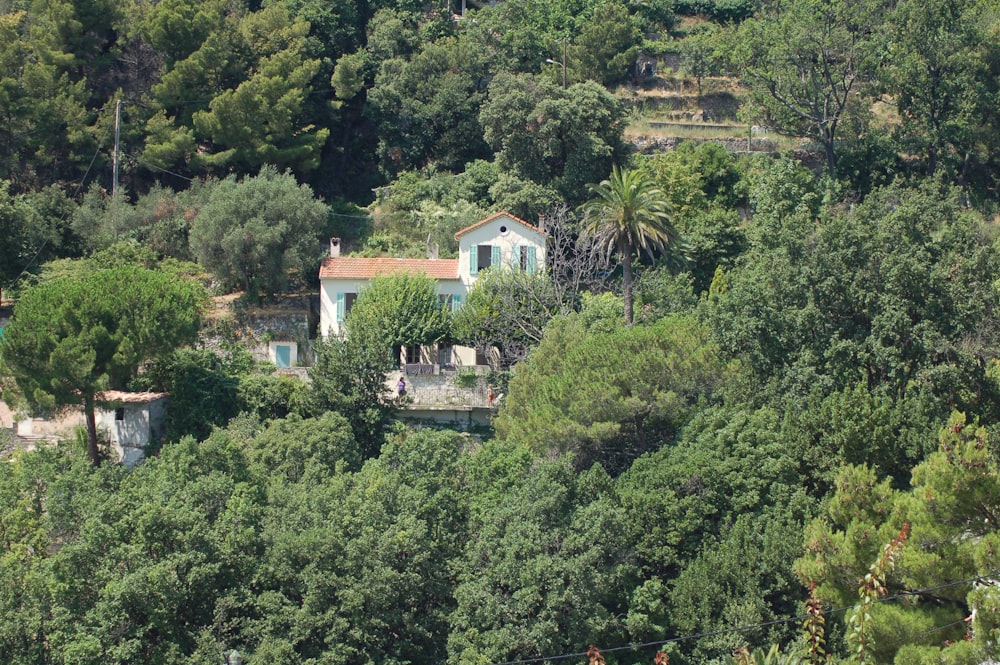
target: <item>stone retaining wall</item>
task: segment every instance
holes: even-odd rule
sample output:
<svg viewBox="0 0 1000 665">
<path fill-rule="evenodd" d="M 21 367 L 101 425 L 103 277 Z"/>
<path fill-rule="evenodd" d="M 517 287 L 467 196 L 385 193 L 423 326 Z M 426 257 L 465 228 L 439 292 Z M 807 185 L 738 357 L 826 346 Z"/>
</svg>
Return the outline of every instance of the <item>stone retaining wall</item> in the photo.
<svg viewBox="0 0 1000 665">
<path fill-rule="evenodd" d="M 732 153 L 760 152 L 777 152 L 777 146 L 767 138 L 754 137 L 748 147 L 748 138 L 710 139 L 694 139 L 673 137 L 639 136 L 631 139 L 631 143 L 640 154 L 655 154 L 668 151 L 673 151 L 681 141 L 686 141 L 698 143 L 711 142 L 718 143 Z"/>
<path fill-rule="evenodd" d="M 407 385 L 407 395 L 414 405 L 486 407 L 488 400 L 487 394 L 488 388 L 485 377 L 480 375 L 475 386 L 470 388 L 460 385 L 456 380 L 458 376 L 456 372 L 448 372 L 435 375 L 409 375 L 405 377 Z M 389 377 L 388 382 L 394 391 L 401 373 L 396 372 Z"/>
</svg>

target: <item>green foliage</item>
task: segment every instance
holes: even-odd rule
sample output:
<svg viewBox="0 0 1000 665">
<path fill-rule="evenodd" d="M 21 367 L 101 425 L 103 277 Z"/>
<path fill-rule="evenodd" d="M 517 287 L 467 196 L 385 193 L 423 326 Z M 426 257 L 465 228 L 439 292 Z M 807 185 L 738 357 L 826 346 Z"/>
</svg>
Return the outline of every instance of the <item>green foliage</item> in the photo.
<svg viewBox="0 0 1000 665">
<path fill-rule="evenodd" d="M 201 263 L 229 286 L 243 289 L 251 300 L 272 295 L 288 284 L 289 274 L 299 275 L 316 249 L 316 235 L 327 221 L 327 206 L 315 199 L 309 186 L 297 184 L 291 173 L 279 173 L 274 167 L 264 167 L 256 177 L 241 179 L 231 176 L 213 185 L 191 228 L 191 249 Z"/>
<path fill-rule="evenodd" d="M 379 192 L 379 205 L 387 212 L 408 212 L 420 210 L 430 203 L 443 207 L 451 207 L 457 204 L 472 204 L 478 201 L 489 201 L 489 188 L 500 175 L 495 163 L 477 160 L 464 166 L 465 170 L 458 174 L 431 169 L 404 172 Z M 411 224 L 417 225 L 419 221 L 414 217 L 407 220 Z"/>
<path fill-rule="evenodd" d="M 708 24 L 708 28 L 691 33 L 680 43 L 682 69 L 686 74 L 695 78 L 699 99 L 702 94 L 702 79 L 709 76 L 718 75 L 721 71 L 724 58 L 724 44 L 717 31 L 713 30 L 712 24 Z"/>
<path fill-rule="evenodd" d="M 455 256 L 459 247 L 454 233 L 483 218 L 491 207 L 490 186 L 498 176 L 495 164 L 478 160 L 467 165 L 465 171 L 455 174 L 428 169 L 401 173 L 393 182 L 379 190 L 379 214 L 374 218 L 375 232 L 367 238 L 365 253 L 395 256 L 426 257 L 429 242 L 438 245 L 441 256 Z"/>
<path fill-rule="evenodd" d="M 507 661 L 568 652 L 576 645 L 594 641 L 611 644 L 620 643 L 626 634 L 620 618 L 625 599 L 618 590 L 633 585 L 635 570 L 628 558 L 628 549 L 620 538 L 623 515 L 615 497 L 611 480 L 598 468 L 576 475 L 564 460 L 537 463 L 534 469 L 515 465 L 505 469 L 503 490 L 495 503 L 483 504 L 469 516 L 475 526 L 457 572 L 455 595 L 457 607 L 449 622 L 453 627 L 448 643 L 449 662 L 458 664 Z M 480 477 L 496 472 L 496 457 L 486 455 L 492 471 L 472 469 Z"/>
<path fill-rule="evenodd" d="M 784 391 L 806 392 L 819 383 L 838 389 L 863 381 L 868 390 L 902 398 L 928 390 L 947 404 L 963 408 L 990 409 L 994 403 L 993 386 L 963 340 L 976 339 L 994 315 L 992 288 L 981 276 L 993 273 L 996 259 L 980 217 L 959 205 L 954 192 L 931 187 L 917 189 L 895 186 L 873 194 L 865 203 L 851 210 L 838 210 L 820 222 L 806 218 L 801 203 L 786 217 L 766 215 L 763 227 L 750 236 L 755 244 L 737 269 L 727 274 L 729 289 L 718 297 L 712 316 L 716 334 L 724 348 L 745 359 L 763 376 L 782 377 Z M 772 206 L 776 212 L 793 206 L 790 201 Z"/>
<path fill-rule="evenodd" d="M 996 500 L 995 464 L 989 456 L 985 430 L 966 423 L 965 416 L 955 413 L 940 435 L 940 449 L 914 468 L 909 491 L 892 490 L 887 482 L 879 482 L 871 470 L 861 467 L 845 467 L 837 477 L 837 491 L 827 507 L 825 519 L 810 524 L 806 533 L 806 554 L 795 563 L 799 578 L 818 582 L 817 594 L 832 604 L 842 604 L 856 596 L 859 583 L 865 596 L 928 588 L 910 602 L 872 605 L 868 602 L 864 644 L 857 643 L 879 662 L 890 662 L 903 645 L 941 646 L 960 637 L 968 610 L 995 607 L 994 594 L 968 584 L 950 585 L 946 584 L 994 572 L 996 535 L 991 523 L 978 517 L 991 511 Z M 991 628 L 973 625 L 973 642 L 977 649 L 991 648 L 980 641 L 988 638 Z M 888 543 L 893 542 L 891 557 L 895 565 L 891 572 L 882 564 L 869 571 L 869 561 L 883 561 Z M 904 544 L 894 538 L 910 524 L 910 537 Z M 955 653 L 963 661 L 968 648 L 960 646 Z"/>
<path fill-rule="evenodd" d="M 747 233 L 737 211 L 713 206 L 702 212 L 693 214 L 680 228 L 684 238 L 688 269 L 694 281 L 694 289 L 699 292 L 707 292 L 718 268 L 730 269 L 735 266 L 739 257 L 748 247 Z"/>
<path fill-rule="evenodd" d="M 219 29 L 208 34 L 199 48 L 174 67 L 153 90 L 158 100 L 168 109 L 191 97 L 191 87 L 210 87 L 213 73 L 229 79 L 230 85 L 221 90 L 207 89 L 209 104 L 181 118 L 183 124 L 172 131 L 164 127 L 161 141 L 148 143 L 147 148 L 160 167 L 172 166 L 165 157 L 183 157 L 200 166 L 215 169 L 238 167 L 243 173 L 269 164 L 306 173 L 319 166 L 320 152 L 329 135 L 329 128 L 318 128 L 304 119 L 305 102 L 312 90 L 310 83 L 319 70 L 320 62 L 305 56 L 308 22 L 293 20 L 281 5 L 272 4 L 236 19 L 228 16 Z M 181 153 L 174 148 L 182 137 L 188 150 L 195 147 L 189 137 L 192 131 L 205 149 Z M 171 119 L 161 115 L 161 122 L 167 124 Z"/>
<path fill-rule="evenodd" d="M 718 144 L 681 142 L 675 150 L 642 159 L 641 165 L 650 172 L 653 182 L 667 195 L 671 218 L 677 229 L 683 234 L 687 268 L 694 276 L 697 291 L 706 291 L 718 266 L 731 267 L 737 257 L 746 249 L 747 241 L 743 223 L 735 209 L 743 194 L 741 190 L 747 186 L 735 158 Z M 756 169 L 751 169 L 751 174 L 761 177 L 756 171 L 765 170 L 760 164 Z"/>
<path fill-rule="evenodd" d="M 670 596 L 672 625 L 682 634 L 708 633 L 734 626 L 751 626 L 796 614 L 799 589 L 789 564 L 801 550 L 801 518 L 777 507 L 758 515 L 739 515 L 731 527 L 723 529 L 716 540 L 710 540 L 674 581 Z M 690 651 L 691 662 L 720 662 L 748 642 L 759 644 L 785 643 L 796 626 L 779 624 L 775 627 L 713 635 L 701 640 Z M 757 659 L 760 665 L 779 661 Z"/>
<path fill-rule="evenodd" d="M 368 657 L 384 663 L 445 661 L 446 620 L 454 604 L 450 596 L 450 574 L 446 564 L 464 542 L 462 496 L 458 459 L 458 436 L 453 433 L 420 432 L 394 441 L 380 460 L 371 460 L 357 473 L 343 473 L 330 477 L 305 475 L 300 483 L 272 485 L 263 536 L 271 545 L 262 557 L 262 577 L 242 635 L 247 642 L 258 646 L 254 657 L 265 656 L 272 662 L 289 663 L 307 659 L 363 660 Z"/>
<path fill-rule="evenodd" d="M 508 369 L 526 356 L 528 351 L 542 339 L 545 326 L 563 307 L 558 290 L 547 273 L 541 272 L 533 274 L 518 270 L 491 270 L 480 275 L 461 308 L 455 313 L 451 335 L 457 342 L 479 349 L 495 348 L 498 353 L 500 369 Z"/>
<path fill-rule="evenodd" d="M 751 652 L 745 648 L 741 648 L 733 653 L 734 661 L 737 665 L 801 665 L 807 662 L 802 655 L 793 652 L 781 654 L 779 644 L 773 644 L 768 651 L 759 650 Z"/>
<path fill-rule="evenodd" d="M 426 275 L 396 274 L 375 276 L 361 291 L 346 320 L 349 339 L 380 349 L 388 355 L 392 349 L 403 346 L 435 344 L 449 334 L 451 313 L 440 304 L 434 281 Z"/>
<path fill-rule="evenodd" d="M 280 0 L 279 4 L 298 22 L 308 23 L 309 32 L 305 42 L 305 51 L 308 56 L 328 63 L 334 61 L 343 54 L 352 51 L 361 43 L 366 8 L 349 0 L 331 2 L 312 0 Z"/>
<path fill-rule="evenodd" d="M 625 6 L 616 2 L 607 2 L 594 7 L 589 21 L 583 27 L 568 50 L 568 66 L 573 80 L 582 81 L 592 80 L 606 86 L 621 82 L 635 62 L 641 37 L 641 31 Z"/>
<path fill-rule="evenodd" d="M 668 580 L 676 578 L 683 567 L 740 515 L 757 515 L 780 508 L 784 512 L 771 514 L 775 528 L 809 513 L 805 494 L 799 487 L 801 483 L 796 452 L 789 450 L 777 434 L 779 416 L 768 408 L 751 411 L 741 408 L 720 406 L 701 410 L 692 415 L 674 443 L 636 460 L 619 481 L 619 492 L 630 516 L 629 522 L 637 558 L 647 576 Z M 662 515 L 663 519 L 650 525 L 643 515 Z"/>
<path fill-rule="evenodd" d="M 641 323 L 650 323 L 665 316 L 690 312 L 697 304 L 698 300 L 695 294 L 691 275 L 687 273 L 676 275 L 664 267 L 660 267 L 643 271 L 636 283 L 636 303 L 638 311 L 637 319 Z"/>
<path fill-rule="evenodd" d="M 278 374 L 248 373 L 239 377 L 237 396 L 242 409 L 265 423 L 277 419 L 282 419 L 293 413 L 299 413 L 308 408 L 308 385 L 296 377 Z"/>
<path fill-rule="evenodd" d="M 848 632 L 847 636 L 848 644 L 852 647 L 857 661 L 862 665 L 870 661 L 875 648 L 871 634 L 871 607 L 886 594 L 886 578 L 895 566 L 903 545 L 909 536 L 909 523 L 904 523 L 902 530 L 892 541 L 884 546 L 882 552 L 863 579 L 859 592 L 859 603 L 851 612 L 847 619 Z"/>
<path fill-rule="evenodd" d="M 657 188 L 647 172 L 639 169 L 620 169 L 614 165 L 610 178 L 588 186 L 593 197 L 583 208 L 585 216 L 585 233 L 595 238 L 598 246 L 608 255 L 616 254 L 622 263 L 624 311 L 626 326 L 634 322 L 633 301 L 633 276 L 632 261 L 635 254 L 662 252 L 667 263 L 683 261 L 681 238 L 669 213 L 669 201 L 665 193 Z"/>
<path fill-rule="evenodd" d="M 223 2 L 197 2 L 190 0 L 167 0 L 151 7 L 139 23 L 138 29 L 151 46 L 163 53 L 168 63 L 172 65 L 183 60 L 196 51 L 212 32 L 221 28 L 224 15 Z"/>
<path fill-rule="evenodd" d="M 193 260 L 194 256 L 189 245 L 189 235 L 192 221 L 197 215 L 201 207 L 205 202 L 205 195 L 211 190 L 211 186 L 199 181 L 183 192 L 177 192 L 161 187 L 155 187 L 137 200 L 131 220 L 134 225 L 128 231 L 128 236 L 162 257 L 172 257 L 182 260 Z"/>
<path fill-rule="evenodd" d="M 191 260 L 193 256 L 189 244 L 190 224 L 205 203 L 207 193 L 211 191 L 211 185 L 197 181 L 186 191 L 178 193 L 158 186 L 140 198 L 133 206 L 121 198 L 116 199 L 100 189 L 93 189 L 87 193 L 82 202 L 72 213 L 72 230 L 89 251 L 99 253 L 117 244 L 128 243 L 141 245 L 153 258 L 172 257 L 181 260 Z"/>
<path fill-rule="evenodd" d="M 205 440 L 214 428 L 225 426 L 239 411 L 238 378 L 223 357 L 209 350 L 179 349 L 173 355 L 155 362 L 141 378 L 144 388 L 169 392 L 169 407 L 167 411 L 165 439 L 177 442 L 188 435 L 198 441 Z"/>
<path fill-rule="evenodd" d="M 586 183 L 599 182 L 625 153 L 623 111 L 621 103 L 600 86 L 591 82 L 572 85 L 566 90 L 532 76 L 498 73 L 490 83 L 488 96 L 479 114 L 486 142 L 496 151 L 496 160 L 501 170 L 554 190 L 571 205 L 583 202 Z"/>
<path fill-rule="evenodd" d="M 270 472 L 280 474 L 291 483 L 307 480 L 312 483 L 321 483 L 326 478 L 339 472 L 355 471 L 361 467 L 360 455 L 348 420 L 338 413 L 329 412 L 315 418 L 302 419 L 296 416 L 274 420 L 266 430 L 252 440 L 249 456 L 252 461 L 263 464 Z"/>
<path fill-rule="evenodd" d="M 75 9 L 69 2 L 54 2 L 32 8 L 30 12 L 11 8 L 0 15 L 0 107 L 5 121 L 0 158 L 0 179 L 12 181 L 16 193 L 20 189 L 41 189 L 64 178 L 73 179 L 75 169 L 83 169 L 95 145 L 87 127 L 86 103 L 90 93 L 69 40 L 80 36 L 84 26 L 76 15 Z M 110 9 L 102 18 L 107 20 L 115 13 Z"/>
<path fill-rule="evenodd" d="M 385 381 L 386 373 L 394 366 L 386 348 L 379 344 L 366 343 L 359 337 L 352 336 L 347 339 L 332 339 L 317 342 L 314 347 L 315 361 L 309 372 L 312 388 L 309 406 L 311 412 L 318 415 L 330 409 L 343 414 L 349 421 L 364 458 L 376 456 L 382 445 L 384 431 L 393 409 L 390 390 Z"/>
<path fill-rule="evenodd" d="M 725 368 L 708 343 L 706 330 L 690 319 L 670 316 L 650 326 L 589 333 L 580 314 L 554 319 L 541 343 L 515 375 L 495 423 L 497 435 L 527 446 L 541 454 L 574 453 L 580 469 L 600 460 L 608 469 L 625 469 L 633 458 L 671 438 L 699 398 L 710 396 L 725 376 Z"/>
<path fill-rule="evenodd" d="M 940 404 L 924 395 L 903 399 L 895 399 L 880 392 L 872 392 L 862 385 L 855 385 L 827 394 L 817 388 L 806 398 L 793 398 L 786 401 L 781 429 L 790 449 L 799 455 L 816 490 L 824 494 L 831 489 L 836 471 L 842 463 L 865 465 L 876 470 L 879 477 L 891 479 L 896 486 L 904 486 L 908 480 L 911 468 L 933 450 L 933 441 L 925 434 L 940 425 Z"/>
<path fill-rule="evenodd" d="M 728 208 L 736 205 L 740 198 L 740 188 L 743 168 L 732 154 L 720 145 L 712 142 L 696 143 L 689 141 L 681 141 L 675 150 L 642 158 L 641 165 L 648 168 L 654 181 L 669 196 L 672 213 L 681 221 L 707 203 L 715 203 Z"/>
<path fill-rule="evenodd" d="M 797 0 L 781 6 L 769 6 L 758 16 L 743 22 L 735 33 L 729 54 L 736 71 L 751 87 L 751 98 L 767 114 L 762 120 L 780 132 L 815 140 L 824 147 L 828 174 L 836 176 L 836 145 L 840 124 L 852 110 L 851 103 L 859 91 L 873 77 L 882 46 L 880 39 L 887 6 L 879 0 L 856 2 L 852 0 Z"/>
<path fill-rule="evenodd" d="M 538 219 L 548 211 L 562 205 L 562 200 L 559 194 L 550 187 L 507 173 L 503 173 L 498 176 L 495 183 L 489 188 L 489 194 L 495 202 L 495 207 L 508 212 L 522 219 L 529 220 Z"/>
<path fill-rule="evenodd" d="M 674 11 L 680 14 L 695 15 L 700 14 L 709 16 L 714 20 L 721 23 L 738 22 L 751 17 L 760 3 L 755 0 L 674 0 Z"/>
<path fill-rule="evenodd" d="M 922 155 L 927 174 L 933 174 L 942 167 L 951 174 L 962 168 L 958 162 L 968 158 L 957 148 L 975 143 L 971 136 L 979 131 L 976 127 L 984 116 L 983 97 L 975 92 L 990 84 L 989 60 L 995 57 L 993 48 L 986 45 L 982 15 L 986 5 L 979 3 L 962 3 L 940 0 L 935 2 L 902 2 L 896 6 L 888 21 L 889 36 L 887 57 L 888 71 L 882 79 L 886 89 L 895 101 L 902 123 L 899 130 L 903 151 Z"/>
<path fill-rule="evenodd" d="M 11 324 L 5 328 L 0 347 L 5 368 L 14 375 L 23 394 L 33 404 L 47 408 L 82 404 L 87 417 L 89 454 L 95 464 L 99 461 L 94 416 L 95 394 L 106 389 L 124 389 L 143 363 L 169 353 L 176 347 L 192 341 L 198 329 L 204 293 L 198 284 L 170 274 L 133 266 L 128 266 L 54 279 L 40 283 L 24 292 L 18 302 Z"/>
<path fill-rule="evenodd" d="M 0 290 L 11 286 L 28 270 L 39 263 L 38 259 L 50 256 L 60 243 L 61 239 L 54 219 L 48 218 L 36 210 L 31 197 L 24 195 L 10 195 L 10 181 L 0 181 L 0 234 L 5 240 L 0 249 Z M 43 252 L 48 245 L 49 251 Z"/>
<path fill-rule="evenodd" d="M 751 160 L 745 174 L 745 186 L 747 190 L 747 199 L 753 210 L 752 224 L 748 232 L 751 242 L 759 245 L 774 246 L 782 242 L 802 241 L 808 226 L 819 214 L 822 200 L 815 174 L 801 164 L 786 157 L 775 159 L 765 156 L 757 156 Z"/>
<path fill-rule="evenodd" d="M 490 72 L 488 55 L 482 44 L 470 38 L 459 37 L 428 44 L 408 61 L 398 58 L 382 62 L 374 84 L 368 95 L 368 109 L 379 129 L 379 160 L 383 172 L 390 175 L 434 163 L 445 169 L 454 170 L 471 161 L 489 156 L 477 115 L 478 110 L 486 96 L 485 82 Z"/>
<path fill-rule="evenodd" d="M 232 638 L 224 616 L 261 553 L 256 536 L 260 531 L 259 492 L 240 452 L 223 438 L 217 437 L 199 446 L 191 441 L 164 449 L 162 458 L 155 458 L 130 474 L 116 467 L 88 471 L 84 456 L 65 450 L 39 450 L 22 457 L 14 474 L 3 473 L 4 515 L 34 521 L 43 540 L 32 542 L 19 532 L 3 529 L 11 538 L 2 544 L 2 557 L 18 554 L 20 580 L 6 578 L 4 587 L 18 592 L 3 597 L 1 609 L 8 632 L 0 647 L 7 662 L 73 660 L 89 663 L 174 662 L 181 658 L 205 661 L 218 655 L 217 641 Z M 26 629 L 34 632 L 30 642 L 21 642 Z M 216 618 L 223 620 L 214 634 L 209 630 Z M 16 569 L 4 565 L 5 574 Z"/>
<path fill-rule="evenodd" d="M 183 350 L 161 359 L 175 344 L 161 329 L 186 327 L 169 289 L 150 281 L 157 352 L 139 354 L 147 329 L 126 335 L 95 385 L 170 391 L 169 444 L 137 471 L 89 467 L 82 438 L 0 463 L 0 662 L 206 664 L 234 646 L 253 663 L 478 663 L 556 655 L 709 632 L 670 651 L 671 663 L 722 663 L 746 640 L 745 662 L 792 662 L 800 656 L 785 627 L 730 634 L 717 630 L 801 613 L 790 575 L 803 521 L 820 510 L 795 570 L 834 606 L 854 605 L 868 568 L 907 520 L 914 528 L 892 571 L 877 580 L 886 592 L 932 590 L 865 607 L 866 651 L 878 662 L 969 665 L 996 659 L 1000 599 L 991 584 L 938 586 L 997 571 L 995 452 L 984 432 L 955 418 L 933 454 L 933 435 L 949 405 L 998 420 L 997 262 L 991 202 L 997 170 L 997 26 L 991 3 L 829 0 L 641 2 L 507 0 L 451 20 L 446 8 L 339 0 L 195 1 L 9 0 L 0 15 L 0 286 L 24 295 L 4 336 L 15 335 L 31 308 L 41 343 L 68 322 L 108 314 L 60 350 L 57 376 L 34 370 L 28 397 L 55 406 L 52 380 L 83 374 L 147 301 L 97 307 L 121 286 L 108 273 L 154 267 L 179 279 L 202 274 L 191 258 L 252 298 L 314 278 L 320 241 L 333 234 L 366 253 L 422 256 L 429 241 L 454 254 L 454 232 L 500 208 L 527 219 L 586 200 L 586 187 L 628 160 L 622 107 L 600 84 L 619 81 L 633 58 L 638 32 L 670 29 L 675 8 L 742 28 L 694 28 L 647 47 L 681 53 L 681 72 L 697 79 L 717 73 L 720 51 L 742 66 L 751 90 L 739 118 L 819 141 L 842 181 L 821 181 L 792 157 L 737 160 L 712 142 L 641 159 L 686 244 L 686 272 L 674 274 L 667 265 L 636 272 L 635 328 L 623 329 L 624 303 L 590 277 L 608 272 L 584 261 L 586 246 L 570 242 L 573 261 L 544 275 L 487 273 L 467 300 L 452 337 L 521 352 L 542 341 L 527 363 L 515 365 L 494 439 L 388 427 L 394 406 L 385 383 L 391 345 L 438 339 L 445 317 L 426 288 L 405 300 L 384 293 L 347 339 L 320 344 L 311 387 L 256 370 L 248 354 Z M 110 198 L 109 148 L 120 98 L 122 196 Z M 963 190 L 890 182 L 905 174 L 931 173 Z M 828 651 L 846 656 L 845 624 L 831 614 Z M 335 217 L 300 184 L 307 179 L 318 194 L 346 197 Z M 644 654 L 615 653 L 616 662 L 649 662 Z"/>
</svg>

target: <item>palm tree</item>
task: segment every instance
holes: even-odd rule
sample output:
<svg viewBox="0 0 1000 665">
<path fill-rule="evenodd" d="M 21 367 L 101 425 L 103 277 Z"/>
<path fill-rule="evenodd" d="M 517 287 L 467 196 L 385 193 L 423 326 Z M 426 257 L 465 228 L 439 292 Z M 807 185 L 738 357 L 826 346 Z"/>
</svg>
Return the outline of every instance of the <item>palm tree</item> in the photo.
<svg viewBox="0 0 1000 665">
<path fill-rule="evenodd" d="M 669 216 L 669 201 L 665 193 L 657 187 L 646 171 L 639 169 L 624 169 L 614 166 L 610 178 L 598 184 L 587 185 L 594 197 L 582 206 L 587 219 L 584 232 L 596 238 L 609 254 L 617 253 L 622 263 L 623 275 L 623 296 L 626 325 L 633 324 L 633 281 L 632 258 L 639 249 L 652 255 L 653 250 L 669 251 L 675 259 L 682 257 L 681 239 Z"/>
</svg>

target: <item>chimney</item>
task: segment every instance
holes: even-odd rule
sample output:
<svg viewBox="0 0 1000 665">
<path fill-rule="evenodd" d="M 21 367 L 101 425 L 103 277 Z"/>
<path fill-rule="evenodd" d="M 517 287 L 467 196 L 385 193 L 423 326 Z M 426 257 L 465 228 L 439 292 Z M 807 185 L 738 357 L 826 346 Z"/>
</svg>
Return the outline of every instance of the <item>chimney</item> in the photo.
<svg viewBox="0 0 1000 665">
<path fill-rule="evenodd" d="M 439 257 L 439 247 L 438 243 L 432 243 L 428 245 L 428 258 L 432 260 L 437 260 Z"/>
<path fill-rule="evenodd" d="M 340 257 L 341 251 L 341 238 L 334 237 L 330 239 L 330 254 L 329 254 L 331 258 L 336 258 Z"/>
</svg>

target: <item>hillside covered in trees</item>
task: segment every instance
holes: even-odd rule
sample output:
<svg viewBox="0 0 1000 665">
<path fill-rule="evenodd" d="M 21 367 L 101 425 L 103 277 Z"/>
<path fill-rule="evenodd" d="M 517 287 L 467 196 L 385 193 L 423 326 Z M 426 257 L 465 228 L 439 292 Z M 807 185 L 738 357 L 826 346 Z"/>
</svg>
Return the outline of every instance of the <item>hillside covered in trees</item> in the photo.
<svg viewBox="0 0 1000 665">
<path fill-rule="evenodd" d="M 997 2 L 836 0 L 653 2 L 507 0 L 494 6 L 299 0 L 229 1 L 0 0 L 0 288 L 16 305 L 0 340 L 0 385 L 7 401 L 25 410 L 83 406 L 105 388 L 170 392 L 168 431 L 159 453 L 132 472 L 102 461 L 92 433 L 0 463 L 0 662 L 19 664 L 213 664 L 234 648 L 252 665 L 585 662 L 591 644 L 608 664 L 867 663 L 972 665 L 1000 659 L 1000 530 L 1000 243 L 998 235 L 1000 8 Z M 439 309 L 432 284 L 415 276 L 359 294 L 345 338 L 317 342 L 308 384 L 253 363 L 235 333 L 204 315 L 207 294 L 242 293 L 241 308 L 294 288 L 313 289 L 325 239 L 336 234 L 359 255 L 419 256 L 434 243 L 453 254 L 455 231 L 502 208 L 550 230 L 549 264 L 543 272 L 488 271 L 455 314 Z M 402 427 L 382 380 L 392 346 L 441 340 L 500 350 L 492 376 L 504 393 L 490 430 L 473 434 Z M 657 111 L 638 91 L 682 79 L 697 105 L 723 80 L 742 125 L 795 138 L 786 152 L 736 154 L 712 142 L 682 142 L 674 151 L 636 155 L 628 138 Z M 640 55 L 662 62 L 652 82 L 633 68 Z"/>
</svg>

